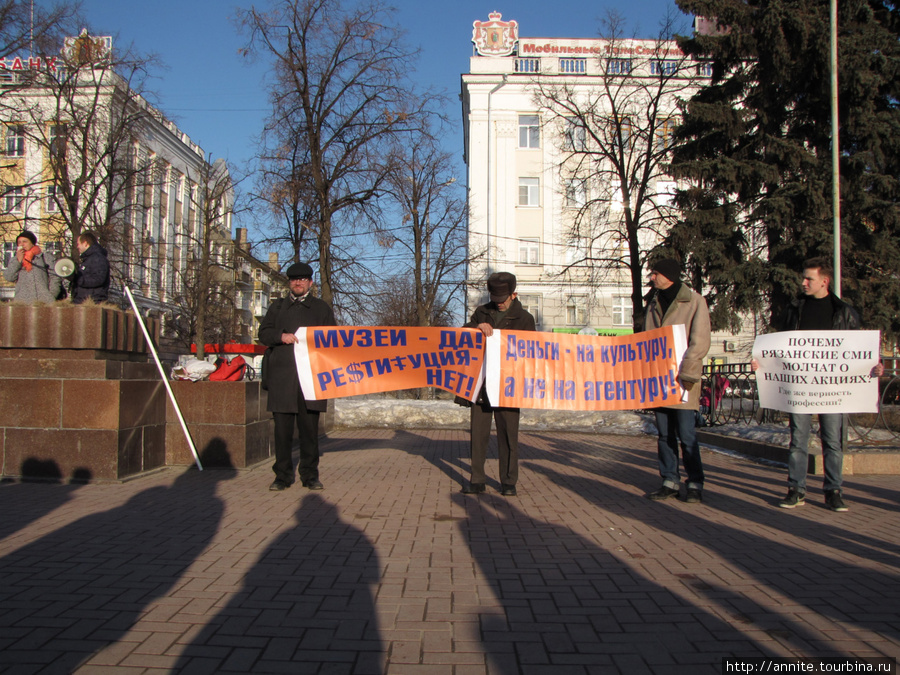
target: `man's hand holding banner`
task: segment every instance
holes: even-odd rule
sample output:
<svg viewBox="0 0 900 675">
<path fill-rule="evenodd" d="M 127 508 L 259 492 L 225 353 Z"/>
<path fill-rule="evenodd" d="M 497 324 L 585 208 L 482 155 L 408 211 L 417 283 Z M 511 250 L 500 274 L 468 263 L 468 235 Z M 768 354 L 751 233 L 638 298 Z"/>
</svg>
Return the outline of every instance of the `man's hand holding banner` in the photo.
<svg viewBox="0 0 900 675">
<path fill-rule="evenodd" d="M 680 404 L 686 394 L 677 381 L 678 367 L 687 345 L 683 326 L 678 325 L 632 335 L 606 337 L 524 331 L 495 331 L 489 339 L 476 329 L 454 328 L 333 327 L 299 328 L 295 354 L 301 387 L 307 399 L 323 399 L 431 386 L 435 386 L 474 402 L 486 377 L 487 396 L 493 405 L 503 407 L 580 410 L 622 410 Z"/>
</svg>

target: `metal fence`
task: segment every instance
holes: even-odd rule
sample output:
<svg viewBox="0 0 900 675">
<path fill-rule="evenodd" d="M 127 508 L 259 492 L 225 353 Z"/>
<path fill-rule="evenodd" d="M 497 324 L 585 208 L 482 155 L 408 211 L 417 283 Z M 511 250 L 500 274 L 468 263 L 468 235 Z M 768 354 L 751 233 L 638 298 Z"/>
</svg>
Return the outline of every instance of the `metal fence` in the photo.
<svg viewBox="0 0 900 675">
<path fill-rule="evenodd" d="M 761 408 L 759 402 L 756 377 L 749 363 L 704 366 L 701 388 L 701 402 L 700 415 L 705 426 L 716 426 L 736 424 L 776 424 L 786 422 L 788 415 L 784 412 Z M 849 414 L 849 421 L 858 438 L 854 444 L 896 446 L 900 440 L 900 359 L 888 359 L 884 361 L 886 369 L 884 374 L 879 380 L 879 409 L 877 413 L 861 414 Z"/>
</svg>

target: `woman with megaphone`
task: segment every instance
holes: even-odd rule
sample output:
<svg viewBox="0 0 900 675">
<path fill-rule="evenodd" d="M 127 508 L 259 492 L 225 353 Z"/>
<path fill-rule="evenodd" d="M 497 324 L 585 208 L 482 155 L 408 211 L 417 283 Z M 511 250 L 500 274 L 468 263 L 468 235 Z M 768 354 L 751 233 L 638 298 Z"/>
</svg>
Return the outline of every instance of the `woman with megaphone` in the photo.
<svg viewBox="0 0 900 675">
<path fill-rule="evenodd" d="M 17 249 L 4 271 L 5 280 L 16 284 L 14 295 L 15 301 L 27 303 L 52 303 L 57 299 L 61 285 L 60 277 L 53 273 L 54 256 L 38 247 L 36 235 L 26 229 L 16 237 Z"/>
</svg>

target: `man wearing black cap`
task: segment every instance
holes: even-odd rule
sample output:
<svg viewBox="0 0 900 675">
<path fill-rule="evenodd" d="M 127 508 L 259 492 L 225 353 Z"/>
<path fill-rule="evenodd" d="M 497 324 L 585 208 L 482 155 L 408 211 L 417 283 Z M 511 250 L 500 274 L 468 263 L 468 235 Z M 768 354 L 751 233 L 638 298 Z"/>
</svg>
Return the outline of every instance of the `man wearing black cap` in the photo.
<svg viewBox="0 0 900 675">
<path fill-rule="evenodd" d="M 516 485 L 518 476 L 518 443 L 519 409 L 493 407 L 487 398 L 483 387 L 476 401 L 471 407 L 471 480 L 463 488 L 463 493 L 478 494 L 485 492 L 485 459 L 490 436 L 492 418 L 496 422 L 501 495 L 514 497 L 517 493 Z M 479 328 L 487 337 L 492 335 L 494 329 L 535 331 L 535 318 L 523 308 L 515 293 L 516 277 L 510 273 L 503 272 L 493 274 L 488 278 L 487 285 L 491 302 L 477 307 L 465 328 Z"/>
<path fill-rule="evenodd" d="M 269 490 L 282 491 L 294 483 L 294 468 L 292 454 L 294 425 L 298 428 L 300 445 L 300 462 L 298 470 L 302 484 L 310 490 L 323 490 L 318 471 L 319 456 L 318 439 L 319 414 L 327 409 L 327 401 L 305 400 L 299 381 L 294 353 L 294 344 L 298 342 L 296 331 L 301 327 L 336 325 L 332 308 L 325 302 L 311 295 L 313 269 L 305 263 L 295 263 L 286 270 L 290 291 L 287 297 L 276 300 L 271 304 L 260 326 L 258 341 L 268 348 L 265 360 L 263 385 L 268 391 L 267 410 L 273 413 L 275 430 L 275 461 L 273 468 L 276 477 Z"/>
<path fill-rule="evenodd" d="M 679 366 L 678 379 L 689 395 L 688 402 L 656 410 L 658 437 L 659 472 L 664 481 L 662 487 L 647 496 L 653 500 L 662 500 L 678 496 L 680 485 L 678 462 L 678 442 L 680 438 L 684 468 L 687 475 L 686 493 L 684 499 L 685 503 L 698 503 L 702 501 L 704 474 L 695 428 L 695 413 L 699 410 L 700 382 L 702 375 L 702 362 L 710 348 L 711 332 L 709 313 L 705 299 L 681 282 L 681 264 L 675 259 L 662 259 L 651 265 L 650 281 L 653 288 L 645 315 L 644 330 L 650 330 L 665 326 L 684 324 L 687 338 L 687 349 Z"/>
</svg>

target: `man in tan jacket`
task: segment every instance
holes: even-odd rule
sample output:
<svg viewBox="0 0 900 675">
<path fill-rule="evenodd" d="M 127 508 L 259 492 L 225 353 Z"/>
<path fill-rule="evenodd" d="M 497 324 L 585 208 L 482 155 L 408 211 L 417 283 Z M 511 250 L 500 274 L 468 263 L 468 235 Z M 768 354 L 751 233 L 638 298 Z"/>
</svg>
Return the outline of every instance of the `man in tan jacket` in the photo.
<svg viewBox="0 0 900 675">
<path fill-rule="evenodd" d="M 705 299 L 681 282 L 681 265 L 676 259 L 662 259 L 651 265 L 650 282 L 654 289 L 646 309 L 644 329 L 651 330 L 664 326 L 684 324 L 687 338 L 687 349 L 679 366 L 678 379 L 689 394 L 688 400 L 680 405 L 656 409 L 656 422 L 658 430 L 658 451 L 660 475 L 663 479 L 662 487 L 647 496 L 653 500 L 662 500 L 678 496 L 680 485 L 678 462 L 678 442 L 680 438 L 684 468 L 687 475 L 686 492 L 684 498 L 685 503 L 701 503 L 704 475 L 695 428 L 695 413 L 699 410 L 700 382 L 702 375 L 702 362 L 710 348 L 711 334 L 709 313 Z"/>
</svg>

